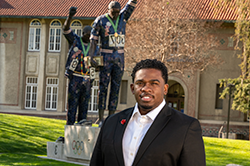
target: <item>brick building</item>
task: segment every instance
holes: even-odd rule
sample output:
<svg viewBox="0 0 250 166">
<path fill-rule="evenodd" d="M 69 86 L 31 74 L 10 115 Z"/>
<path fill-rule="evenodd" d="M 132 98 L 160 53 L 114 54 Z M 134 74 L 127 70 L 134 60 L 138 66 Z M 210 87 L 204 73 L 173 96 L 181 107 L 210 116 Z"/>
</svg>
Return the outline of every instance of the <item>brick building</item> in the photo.
<svg viewBox="0 0 250 166">
<path fill-rule="evenodd" d="M 68 9 L 72 6 L 78 7 L 78 11 L 71 24 L 71 28 L 80 35 L 83 25 L 90 25 L 96 17 L 107 12 L 108 0 L 80 0 L 72 1 L 50 0 L 28 0 L 20 1 L 2 0 L 0 3 L 0 112 L 23 114 L 27 114 L 31 112 L 35 114 L 45 115 L 53 113 L 57 113 L 64 116 L 67 108 L 67 81 L 64 76 L 66 57 L 67 59 L 68 44 L 62 34 L 62 26 L 68 14 Z M 219 86 L 219 79 L 224 78 L 235 78 L 240 75 L 239 60 L 235 54 L 232 36 L 234 33 L 234 21 L 237 17 L 231 13 L 226 13 L 216 16 L 208 3 L 212 1 L 199 0 L 197 6 L 202 5 L 205 10 L 201 14 L 203 19 L 223 20 L 228 27 L 214 32 L 220 44 L 218 51 L 224 61 L 224 63 L 216 68 L 208 67 L 204 72 L 185 72 L 184 75 L 177 73 L 169 75 L 169 94 L 166 98 L 167 103 L 171 106 L 188 115 L 199 119 L 201 123 L 203 131 L 203 135 L 216 137 L 221 126 L 224 126 L 223 131 L 226 131 L 226 124 L 228 108 L 228 100 L 221 100 L 218 96 L 222 89 Z M 248 139 L 249 135 L 249 123 L 245 114 L 231 109 L 230 132 L 237 133 L 244 139 Z M 118 106 L 118 111 L 134 105 L 135 101 L 130 91 L 131 77 L 126 72 L 123 77 L 122 81 Z M 97 101 L 98 79 L 96 79 L 92 88 L 91 101 L 89 104 L 89 112 L 93 115 L 97 114 Z M 123 7 L 128 0 L 119 0 Z"/>
</svg>

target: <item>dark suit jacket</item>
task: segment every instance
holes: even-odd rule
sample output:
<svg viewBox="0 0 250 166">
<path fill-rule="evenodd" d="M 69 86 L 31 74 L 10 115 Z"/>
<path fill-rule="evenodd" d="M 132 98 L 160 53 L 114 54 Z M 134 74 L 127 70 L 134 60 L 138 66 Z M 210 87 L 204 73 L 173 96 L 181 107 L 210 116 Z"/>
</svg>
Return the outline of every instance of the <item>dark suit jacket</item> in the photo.
<svg viewBox="0 0 250 166">
<path fill-rule="evenodd" d="M 206 166 L 205 157 L 204 144 L 203 142 L 201 128 L 198 120 L 188 116 L 165 105 L 156 118 L 146 134 L 139 147 L 132 166 Z M 124 161 L 122 147 L 122 141 L 124 132 L 133 111 L 132 107 L 121 112 L 108 117 L 103 124 L 96 143 L 91 160 L 90 166 L 124 166 Z M 121 121 L 126 118 L 126 122 L 122 125 Z"/>
</svg>

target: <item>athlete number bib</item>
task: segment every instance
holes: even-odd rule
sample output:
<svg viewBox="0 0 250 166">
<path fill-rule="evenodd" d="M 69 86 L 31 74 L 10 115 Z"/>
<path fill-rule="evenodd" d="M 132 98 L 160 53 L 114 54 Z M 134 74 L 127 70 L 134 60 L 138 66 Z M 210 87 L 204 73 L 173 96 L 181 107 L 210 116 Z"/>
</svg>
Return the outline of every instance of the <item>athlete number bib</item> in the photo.
<svg viewBox="0 0 250 166">
<path fill-rule="evenodd" d="M 73 59 L 71 63 L 69 68 L 71 71 L 75 71 L 75 70 L 77 66 L 79 61 L 77 60 L 79 59 Z"/>
<path fill-rule="evenodd" d="M 125 35 L 118 35 L 116 38 L 114 34 L 110 34 L 109 37 L 109 47 L 124 47 L 125 43 Z"/>
</svg>

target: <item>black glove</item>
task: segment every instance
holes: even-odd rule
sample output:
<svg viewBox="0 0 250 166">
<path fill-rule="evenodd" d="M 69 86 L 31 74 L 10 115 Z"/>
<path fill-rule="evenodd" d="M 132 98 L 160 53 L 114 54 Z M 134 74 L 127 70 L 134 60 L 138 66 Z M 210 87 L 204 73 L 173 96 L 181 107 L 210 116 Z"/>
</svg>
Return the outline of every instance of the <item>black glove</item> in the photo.
<svg viewBox="0 0 250 166">
<path fill-rule="evenodd" d="M 72 17 L 76 14 L 77 7 L 72 7 L 74 6 L 70 7 L 69 12 L 69 16 Z"/>
</svg>

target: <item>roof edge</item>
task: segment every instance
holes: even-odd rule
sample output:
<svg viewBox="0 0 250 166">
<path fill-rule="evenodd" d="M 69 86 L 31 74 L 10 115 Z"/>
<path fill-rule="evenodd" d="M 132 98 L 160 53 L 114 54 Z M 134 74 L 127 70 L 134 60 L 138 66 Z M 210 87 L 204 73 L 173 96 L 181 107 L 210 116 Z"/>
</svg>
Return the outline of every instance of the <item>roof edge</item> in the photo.
<svg viewBox="0 0 250 166">
<path fill-rule="evenodd" d="M 220 20 L 206 19 L 188 19 L 190 20 L 194 20 L 192 21 L 199 20 L 200 20 L 208 22 L 222 22 L 220 21 L 227 23 L 236 23 L 237 20 Z M 137 18 L 136 18 L 132 18 L 128 20 L 130 21 L 141 20 Z"/>
<path fill-rule="evenodd" d="M 53 16 L 8 16 L 0 15 L 0 18 L 32 18 L 47 19 L 65 19 L 68 17 Z M 74 17 L 74 19 L 85 20 L 93 20 L 97 17 Z"/>
</svg>

